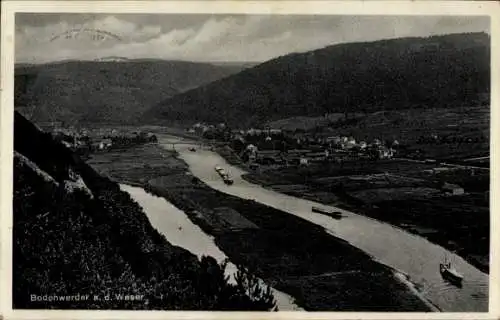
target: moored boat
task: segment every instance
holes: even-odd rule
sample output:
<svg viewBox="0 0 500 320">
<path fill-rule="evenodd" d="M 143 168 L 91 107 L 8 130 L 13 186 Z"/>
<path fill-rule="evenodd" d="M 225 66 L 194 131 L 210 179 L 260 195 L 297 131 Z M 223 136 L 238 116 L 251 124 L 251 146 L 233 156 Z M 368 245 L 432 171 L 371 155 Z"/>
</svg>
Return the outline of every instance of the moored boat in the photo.
<svg viewBox="0 0 500 320">
<path fill-rule="evenodd" d="M 220 175 L 223 180 L 224 183 L 228 185 L 232 185 L 234 181 L 233 180 L 230 176 L 222 167 L 218 166 L 216 166 L 215 169 L 216 172 Z"/>
<path fill-rule="evenodd" d="M 327 210 L 317 207 L 315 207 L 313 206 L 311 210 L 314 212 L 323 214 L 335 219 L 339 219 L 342 218 L 342 213 L 337 211 L 333 211 Z"/>
<path fill-rule="evenodd" d="M 228 176 L 227 176 L 223 177 L 223 179 L 224 183 L 228 185 L 231 185 L 235 182 Z"/>
<path fill-rule="evenodd" d="M 463 278 L 463 275 L 459 273 L 456 269 L 452 267 L 450 262 L 448 262 L 445 258 L 444 262 L 439 264 L 439 269 L 442 277 L 446 280 L 453 284 L 458 286 L 461 287 Z"/>
</svg>

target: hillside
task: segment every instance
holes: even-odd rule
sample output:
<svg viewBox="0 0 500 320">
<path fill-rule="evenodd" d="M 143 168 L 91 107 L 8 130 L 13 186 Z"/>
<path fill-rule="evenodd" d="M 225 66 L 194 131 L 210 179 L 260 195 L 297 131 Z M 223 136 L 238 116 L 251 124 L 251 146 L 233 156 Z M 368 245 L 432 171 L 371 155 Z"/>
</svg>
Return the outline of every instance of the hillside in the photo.
<svg viewBox="0 0 500 320">
<path fill-rule="evenodd" d="M 326 113 L 369 112 L 415 108 L 437 108 L 475 104 L 480 97 L 488 94 L 490 89 L 490 40 L 488 35 L 483 33 L 472 33 L 416 38 L 407 38 L 361 43 L 340 44 L 313 51 L 286 55 L 245 70 L 239 73 L 178 95 L 164 101 L 145 113 L 144 119 L 151 122 L 172 121 L 194 122 L 199 121 L 216 122 L 225 121 L 234 126 L 260 125 L 269 121 L 298 116 L 321 116 Z"/>
<path fill-rule="evenodd" d="M 242 70 L 244 66 L 216 66 L 211 64 L 176 61 L 152 60 L 130 60 L 126 61 L 69 61 L 39 65 L 18 65 L 15 70 L 16 106 L 22 113 L 35 122 L 58 121 L 73 122 L 77 121 L 88 122 L 130 122 L 152 105 L 174 95 L 224 77 Z"/>
<path fill-rule="evenodd" d="M 40 131 L 22 116 L 15 112 L 13 223 L 13 308 L 27 309 L 135 309 L 192 310 L 269 310 L 274 303 L 267 297 L 248 297 L 245 286 L 229 284 L 225 278 L 222 267 L 211 257 L 199 259 L 184 249 L 170 244 L 150 223 L 146 215 L 135 201 L 114 182 L 99 175 L 64 146 L 54 141 L 49 134 Z M 116 295 L 134 295 L 134 299 L 119 299 Z M 91 297 L 87 299 L 75 299 L 75 295 Z"/>
</svg>

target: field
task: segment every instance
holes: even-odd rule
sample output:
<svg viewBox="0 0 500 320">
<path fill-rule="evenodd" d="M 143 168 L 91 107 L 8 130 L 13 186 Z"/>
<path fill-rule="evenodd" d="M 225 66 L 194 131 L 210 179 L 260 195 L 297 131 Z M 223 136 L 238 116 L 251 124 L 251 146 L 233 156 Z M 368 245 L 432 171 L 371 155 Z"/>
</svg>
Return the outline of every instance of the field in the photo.
<svg viewBox="0 0 500 320">
<path fill-rule="evenodd" d="M 98 154 L 89 163 L 99 171 L 106 172 L 115 180 L 142 186 L 154 194 L 164 197 L 178 207 L 185 211 L 189 218 L 207 233 L 214 236 L 216 243 L 234 263 L 247 266 L 251 272 L 276 288 L 297 297 L 297 303 L 307 310 L 340 310 L 375 311 L 390 310 L 394 311 L 427 310 L 427 306 L 410 292 L 402 283 L 395 279 L 391 270 L 377 263 L 364 253 L 342 240 L 335 238 L 328 234 L 320 227 L 299 218 L 248 200 L 244 200 L 215 191 L 184 172 L 184 164 L 171 153 L 153 145 L 120 151 L 120 154 Z M 165 168 L 157 167 L 158 174 L 154 174 L 148 167 L 157 165 L 161 158 L 158 153 L 163 154 Z M 322 276 L 330 279 L 321 285 L 316 281 Z M 119 157 L 124 164 L 114 164 L 111 160 Z M 143 161 L 143 165 L 131 164 L 139 158 Z M 337 300 L 324 298 L 328 296 L 343 297 Z"/>
<path fill-rule="evenodd" d="M 385 220 L 421 235 L 436 243 L 455 251 L 475 266 L 484 271 L 489 271 L 489 225 L 490 213 L 487 199 L 477 193 L 464 196 L 436 197 L 422 201 L 418 199 L 408 199 L 381 201 L 377 203 L 377 207 L 367 211 L 366 214 L 381 220 Z"/>
<path fill-rule="evenodd" d="M 307 131 L 312 130 L 318 127 L 322 127 L 327 126 L 332 123 L 344 118 L 344 113 L 333 113 L 326 116 L 313 117 L 301 116 L 293 117 L 280 120 L 273 121 L 268 123 L 269 127 L 278 129 L 294 131 L 295 130 L 302 130 Z"/>
<path fill-rule="evenodd" d="M 178 173 L 183 172 L 188 168 L 185 164 L 175 159 L 173 154 L 164 150 L 153 144 L 146 144 L 125 150 L 112 150 L 108 152 L 92 155 L 88 163 L 99 170 L 101 174 L 116 180 L 123 181 L 130 184 L 142 184 L 158 176 L 168 176 Z M 144 154 L 148 154 L 148 161 L 144 163 L 143 158 Z M 126 151 L 127 157 L 122 156 Z"/>
</svg>

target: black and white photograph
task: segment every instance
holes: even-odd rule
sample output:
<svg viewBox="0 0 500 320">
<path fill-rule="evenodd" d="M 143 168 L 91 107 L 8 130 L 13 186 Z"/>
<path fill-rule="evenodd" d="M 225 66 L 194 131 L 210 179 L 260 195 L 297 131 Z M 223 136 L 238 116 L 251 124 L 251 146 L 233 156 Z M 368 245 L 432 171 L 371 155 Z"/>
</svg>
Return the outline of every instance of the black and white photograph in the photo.
<svg viewBox="0 0 500 320">
<path fill-rule="evenodd" d="M 123 12 L 115 2 L 116 12 L 46 12 L 14 12 L 11 129 L 11 140 L 11 189 L 9 245 L 12 254 L 9 261 L 11 310 L 90 310 L 366 312 L 487 313 L 491 310 L 490 289 L 491 251 L 490 164 L 492 77 L 492 17 L 488 14 L 375 14 L 247 12 L 161 12 Z"/>
</svg>

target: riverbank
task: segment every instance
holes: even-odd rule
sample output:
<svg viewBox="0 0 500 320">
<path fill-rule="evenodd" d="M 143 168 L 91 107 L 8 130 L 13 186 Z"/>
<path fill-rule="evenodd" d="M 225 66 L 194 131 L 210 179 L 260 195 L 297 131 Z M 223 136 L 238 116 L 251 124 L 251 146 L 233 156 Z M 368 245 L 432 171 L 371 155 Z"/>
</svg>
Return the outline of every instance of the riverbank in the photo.
<svg viewBox="0 0 500 320">
<path fill-rule="evenodd" d="M 166 238 L 168 242 L 185 249 L 197 256 L 199 260 L 204 260 L 206 256 L 214 258 L 221 265 L 225 265 L 224 271 L 227 278 L 228 283 L 238 285 L 244 282 L 238 281 L 242 276 L 249 281 L 248 290 L 254 292 L 261 290 L 260 299 L 267 300 L 271 303 L 271 299 L 275 300 L 277 311 L 283 311 L 302 310 L 298 306 L 294 305 L 293 298 L 268 286 L 261 280 L 247 273 L 245 269 L 234 265 L 222 251 L 215 244 L 213 238 L 205 233 L 196 225 L 190 220 L 184 212 L 171 204 L 164 198 L 155 196 L 149 193 L 142 188 L 123 184 L 120 184 L 120 188 L 131 196 L 143 209 L 154 228 Z"/>
<path fill-rule="evenodd" d="M 228 195 L 210 188 L 195 178 L 186 174 L 187 166 L 171 152 L 154 145 L 149 145 L 113 153 L 97 155 L 88 162 L 99 171 L 117 181 L 140 186 L 157 195 L 163 197 L 188 214 L 190 219 L 205 232 L 213 236 L 217 245 L 234 263 L 243 265 L 271 286 L 294 297 L 297 304 L 306 310 L 327 311 L 337 310 L 346 311 L 430 311 L 431 307 L 419 298 L 402 282 L 395 277 L 393 270 L 376 262 L 368 255 L 343 240 L 326 233 L 324 229 L 305 220 L 255 202 Z"/>
<path fill-rule="evenodd" d="M 151 221 L 140 206 L 114 182 L 100 175 L 65 146 L 37 128 L 33 124 L 16 112 L 14 129 L 13 188 L 12 262 L 15 267 L 12 271 L 12 305 L 13 309 L 118 310 L 203 310 L 268 311 L 274 307 L 273 302 L 247 291 L 244 282 L 228 283 L 223 276 L 225 269 L 212 258 L 203 257 L 199 259 L 185 249 L 171 243 L 151 225 Z"/>
<path fill-rule="evenodd" d="M 483 272 L 489 273 L 489 222 L 490 218 L 489 201 L 484 195 L 489 186 L 489 177 L 480 174 L 470 177 L 455 171 L 440 174 L 446 176 L 446 181 L 456 182 L 465 187 L 468 193 L 464 195 L 451 197 L 438 195 L 431 197 L 422 196 L 420 190 L 431 190 L 433 181 L 427 177 L 423 178 L 415 173 L 419 170 L 432 169 L 436 165 L 428 164 L 409 164 L 411 168 L 403 162 L 394 161 L 374 163 L 369 166 L 351 166 L 346 164 L 344 168 L 328 168 L 311 166 L 309 169 L 264 167 L 259 170 L 251 170 L 227 148 L 216 148 L 215 151 L 229 163 L 247 171 L 242 177 L 247 181 L 284 194 L 329 205 L 333 204 L 337 207 L 388 223 L 420 236 L 457 254 Z M 349 177 L 385 174 L 393 175 L 392 182 L 377 181 L 378 185 L 371 189 L 367 186 L 374 181 L 369 181 L 359 187 L 359 181 L 349 181 Z M 402 195 L 404 193 L 411 194 L 410 196 Z M 408 178 L 402 176 L 409 174 Z"/>
</svg>

